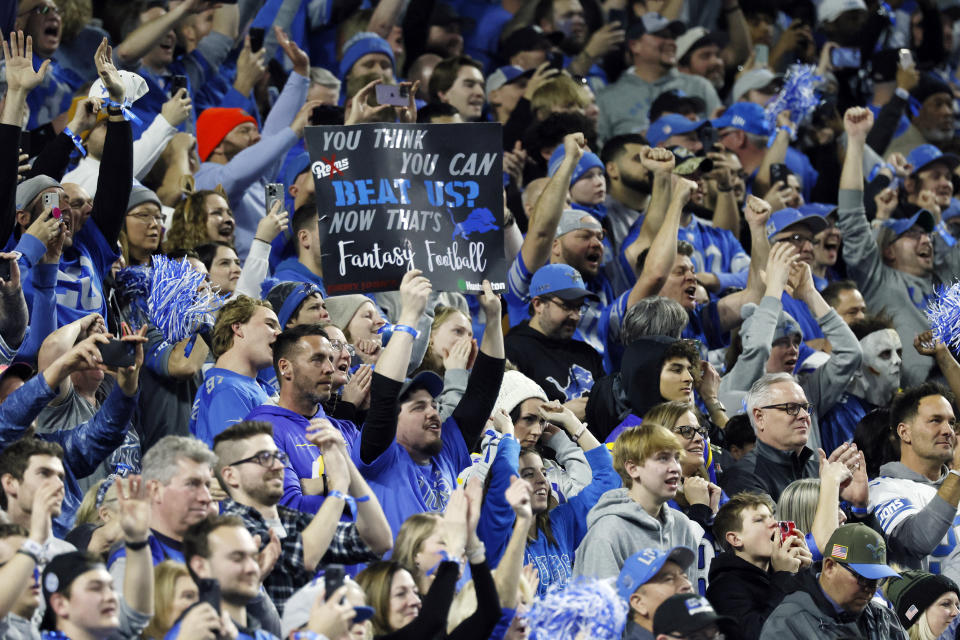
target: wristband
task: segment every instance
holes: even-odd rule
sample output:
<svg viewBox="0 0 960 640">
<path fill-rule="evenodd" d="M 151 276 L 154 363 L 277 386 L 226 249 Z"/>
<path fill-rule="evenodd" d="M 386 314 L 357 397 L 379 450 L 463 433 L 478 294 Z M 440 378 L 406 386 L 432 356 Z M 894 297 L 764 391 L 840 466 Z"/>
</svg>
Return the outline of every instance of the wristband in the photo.
<svg viewBox="0 0 960 640">
<path fill-rule="evenodd" d="M 857 515 L 866 515 L 870 512 L 867 508 L 850 505 L 849 509 L 850 509 L 851 513 Z"/>
<path fill-rule="evenodd" d="M 574 443 L 578 443 L 579 440 L 585 432 L 587 428 L 583 423 L 580 429 L 575 435 L 570 438 Z"/>
<path fill-rule="evenodd" d="M 337 490 L 332 490 L 327 495 L 328 498 L 342 499 L 347 505 L 350 510 L 352 518 L 356 521 L 357 503 L 360 502 L 366 502 L 370 500 L 370 496 L 366 495 L 356 498 Z"/>
<path fill-rule="evenodd" d="M 109 98 L 103 98 L 103 102 L 108 108 L 108 112 L 112 115 L 122 115 L 126 121 L 132 121 L 138 123 L 142 123 L 141 119 L 129 108 L 132 106 L 132 101 L 128 98 L 121 104 Z M 119 109 L 119 113 L 112 110 L 113 109 Z"/>
<path fill-rule="evenodd" d="M 378 333 L 382 333 L 388 330 L 392 331 L 393 333 L 400 332 L 407 333 L 412 336 L 415 340 L 419 338 L 420 334 L 415 328 L 408 325 L 399 324 L 391 325 L 388 323 L 381 327 L 378 331 Z"/>
<path fill-rule="evenodd" d="M 777 128 L 773 135 L 768 138 L 767 148 L 772 147 L 776 139 L 778 134 L 782 131 L 786 131 L 790 139 L 793 139 L 794 131 L 789 126 L 783 125 Z"/>
<path fill-rule="evenodd" d="M 434 574 L 439 567 L 442 562 L 451 562 L 455 563 L 459 566 L 462 562 L 458 559 L 450 557 L 446 551 L 442 550 L 436 553 L 443 559 L 430 569 L 425 572 L 425 576 L 430 576 Z"/>
<path fill-rule="evenodd" d="M 125 541 L 124 544 L 127 549 L 134 551 L 140 550 L 144 548 L 148 545 L 149 539 L 146 539 L 141 541 Z"/>
<path fill-rule="evenodd" d="M 87 152 L 83 146 L 81 138 L 68 127 L 64 127 L 63 133 L 70 137 L 74 145 L 78 150 L 82 156 L 86 157 Z"/>
</svg>

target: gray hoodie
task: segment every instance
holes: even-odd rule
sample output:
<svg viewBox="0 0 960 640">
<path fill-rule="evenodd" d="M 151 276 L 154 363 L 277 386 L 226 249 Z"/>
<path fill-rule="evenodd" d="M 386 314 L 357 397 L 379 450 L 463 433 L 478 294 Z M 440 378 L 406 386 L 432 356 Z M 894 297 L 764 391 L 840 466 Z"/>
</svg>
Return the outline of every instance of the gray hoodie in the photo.
<svg viewBox="0 0 960 640">
<path fill-rule="evenodd" d="M 926 277 L 913 276 L 885 265 L 865 214 L 862 191 L 839 190 L 839 226 L 843 235 L 845 260 L 849 274 L 856 282 L 870 310 L 874 312 L 883 310 L 890 316 L 904 346 L 903 353 L 902 387 L 914 386 L 926 380 L 933 363 L 930 357 L 920 355 L 912 346 L 915 336 L 930 328 L 922 309 L 933 295 L 935 284 L 944 280 L 948 281 L 960 275 L 960 245 L 950 248 L 935 237 L 934 257 L 936 274 Z"/>
<path fill-rule="evenodd" d="M 663 505 L 659 518 L 652 517 L 637 503 L 631 499 L 627 489 L 619 488 L 605 492 L 587 515 L 588 530 L 575 554 L 574 576 L 617 577 L 626 559 L 631 555 L 645 548 L 667 549 L 681 545 L 696 551 L 705 533 L 701 526 L 676 509 Z M 697 585 L 700 580 L 706 580 L 709 567 L 698 569 L 695 562 L 687 571 L 693 585 Z"/>
</svg>

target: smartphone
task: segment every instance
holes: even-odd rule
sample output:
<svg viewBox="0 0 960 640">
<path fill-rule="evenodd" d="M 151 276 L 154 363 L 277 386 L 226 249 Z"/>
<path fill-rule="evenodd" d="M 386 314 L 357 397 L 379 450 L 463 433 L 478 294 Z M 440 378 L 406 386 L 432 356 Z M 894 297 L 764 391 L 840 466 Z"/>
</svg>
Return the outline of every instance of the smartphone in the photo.
<svg viewBox="0 0 960 640">
<path fill-rule="evenodd" d="M 342 565 L 333 564 L 327 566 L 324 574 L 325 596 L 325 600 L 329 600 L 333 593 L 343 585 L 345 572 Z"/>
<path fill-rule="evenodd" d="M 781 540 L 786 540 L 786 538 L 792 535 L 795 536 L 800 537 L 800 533 L 796 529 L 794 521 L 779 521 L 778 524 L 781 534 Z"/>
<path fill-rule="evenodd" d="M 848 47 L 834 47 L 831 52 L 831 64 L 837 68 L 859 68 L 861 65 L 861 53 L 859 49 Z"/>
<path fill-rule="evenodd" d="M 718 132 L 709 122 L 699 128 L 697 132 L 700 140 L 702 144 L 704 153 L 712 151 L 718 140 Z"/>
<path fill-rule="evenodd" d="M 409 87 L 405 86 L 380 84 L 375 87 L 376 93 L 376 97 L 378 104 L 404 107 L 409 105 Z"/>
<path fill-rule="evenodd" d="M 263 28 L 251 27 L 248 32 L 250 40 L 252 53 L 260 50 L 263 46 L 265 34 L 265 29 Z"/>
<path fill-rule="evenodd" d="M 12 259 L 0 259 L 0 278 L 4 281 L 9 281 L 11 276 L 11 265 Z"/>
<path fill-rule="evenodd" d="M 218 579 L 207 578 L 209 579 L 198 579 L 198 586 L 199 602 L 208 602 L 215 610 L 219 614 L 221 610 L 221 591 Z"/>
<path fill-rule="evenodd" d="M 899 51 L 899 67 L 905 70 L 914 68 L 915 62 L 911 50 L 906 48 L 901 48 Z"/>
<path fill-rule="evenodd" d="M 60 202 L 59 197 L 59 193 L 55 192 L 48 192 L 43 194 L 42 199 L 42 203 L 43 209 L 51 209 L 54 219 L 60 219 L 61 213 L 59 206 Z"/>
<path fill-rule="evenodd" d="M 111 338 L 108 343 L 98 343 L 98 348 L 100 352 L 102 361 L 106 366 L 118 368 L 129 367 L 135 365 L 135 344 L 128 342 L 124 342 L 115 338 Z"/>
<path fill-rule="evenodd" d="M 187 89 L 187 77 L 184 75 L 173 75 L 170 85 L 170 95 L 171 97 L 175 96 L 180 89 Z"/>
<path fill-rule="evenodd" d="M 769 46 L 762 44 L 756 44 L 754 47 L 754 57 L 755 61 L 754 64 L 755 68 L 760 67 L 767 67 L 769 60 Z"/>
<path fill-rule="evenodd" d="M 771 185 L 781 182 L 786 186 L 787 177 L 792 174 L 792 173 L 786 165 L 782 163 L 775 163 L 770 165 L 770 177 Z"/>
<path fill-rule="evenodd" d="M 268 213 L 272 210 L 273 205 L 276 200 L 284 201 L 284 185 L 281 183 L 268 183 L 265 187 L 266 212 Z M 281 209 L 283 208 L 281 204 Z"/>
</svg>

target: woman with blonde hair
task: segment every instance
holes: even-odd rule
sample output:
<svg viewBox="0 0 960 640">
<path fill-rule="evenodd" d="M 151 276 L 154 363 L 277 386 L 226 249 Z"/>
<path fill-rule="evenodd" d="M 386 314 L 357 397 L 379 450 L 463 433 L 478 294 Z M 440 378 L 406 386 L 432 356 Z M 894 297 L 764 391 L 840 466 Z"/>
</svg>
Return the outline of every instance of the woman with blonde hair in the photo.
<svg viewBox="0 0 960 640">
<path fill-rule="evenodd" d="M 436 373 L 444 379 L 443 391 L 437 398 L 442 421 L 451 415 L 465 392 L 469 375 L 478 352 L 478 345 L 473 336 L 473 329 L 470 317 L 457 308 L 438 304 L 434 309 L 434 317 L 426 350 L 420 365 L 413 374 L 428 370 Z"/>
<path fill-rule="evenodd" d="M 147 627 L 143 630 L 142 637 L 146 640 L 162 640 L 166 634 L 187 608 L 197 601 L 199 596 L 197 587 L 184 564 L 170 560 L 166 560 L 154 566 L 154 608 L 155 614 Z"/>
<path fill-rule="evenodd" d="M 115 485 L 116 475 L 112 475 L 97 482 L 88 489 L 75 515 L 74 528 L 64 538 L 78 549 L 105 556 L 114 543 L 122 539 L 122 531 L 120 527 L 117 508 L 117 490 Z"/>
<path fill-rule="evenodd" d="M 960 589 L 954 581 L 944 575 L 915 570 L 900 571 L 901 577 L 888 582 L 884 589 L 885 596 L 893 605 L 898 618 L 910 640 L 936 640 L 941 637 L 954 638 L 960 611 Z M 944 633 L 949 628 L 953 629 L 948 633 Z"/>
</svg>

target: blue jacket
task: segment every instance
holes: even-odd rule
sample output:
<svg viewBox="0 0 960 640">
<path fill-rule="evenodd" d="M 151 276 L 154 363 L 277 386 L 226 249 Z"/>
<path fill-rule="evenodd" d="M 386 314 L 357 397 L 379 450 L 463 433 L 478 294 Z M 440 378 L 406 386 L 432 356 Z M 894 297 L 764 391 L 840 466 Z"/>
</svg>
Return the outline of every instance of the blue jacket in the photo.
<svg viewBox="0 0 960 640">
<path fill-rule="evenodd" d="M 287 409 L 273 405 L 263 405 L 255 408 L 245 419 L 266 421 L 273 425 L 274 439 L 278 448 L 287 453 L 289 458 L 284 471 L 284 494 L 279 503 L 287 507 L 309 513 L 317 513 L 324 500 L 324 496 L 316 495 L 303 495 L 300 480 L 304 478 L 319 478 L 323 472 L 323 459 L 318 448 L 305 438 L 306 429 L 310 424 L 310 419 Z M 346 440 L 348 453 L 353 454 L 354 449 L 358 447 L 359 429 L 353 422 L 328 417 L 321 406 L 314 418 L 327 418 L 340 432 Z"/>
<path fill-rule="evenodd" d="M 552 532 L 557 544 L 550 543 L 542 531 L 538 531 L 537 540 L 527 542 L 524 565 L 532 563 L 539 569 L 538 594 L 542 596 L 551 584 L 565 585 L 573 574 L 574 553 L 587 531 L 586 515 L 604 492 L 620 486 L 620 479 L 613 469 L 611 456 L 606 447 L 601 446 L 584 453 L 593 473 L 593 481 L 577 495 L 550 511 L 549 519 Z M 497 453 L 489 473 L 490 483 L 484 502 L 477 533 L 486 546 L 488 562 L 492 568 L 498 565 L 511 537 L 515 515 L 504 496 L 512 476 L 518 476 L 520 445 L 513 436 L 504 436 L 500 441 Z"/>
<path fill-rule="evenodd" d="M 114 388 L 97 413 L 89 420 L 74 427 L 50 433 L 38 433 L 36 438 L 60 444 L 64 451 L 63 457 L 65 494 L 60 515 L 53 522 L 54 535 L 61 538 L 72 528 L 74 515 L 84 497 L 76 479 L 92 474 L 103 460 L 122 444 L 135 409 L 138 395 L 127 397 L 118 386 Z M 56 392 L 48 386 L 42 373 L 31 378 L 19 389 L 11 394 L 0 406 L 0 448 L 4 449 L 19 439 L 45 406 L 56 397 Z"/>
<path fill-rule="evenodd" d="M 315 284 L 320 288 L 323 298 L 327 297 L 322 278 L 316 275 L 305 266 L 294 256 L 286 258 L 277 265 L 273 276 L 280 281 L 303 282 Z"/>
<path fill-rule="evenodd" d="M 273 392 L 272 388 L 267 389 L 257 380 L 227 369 L 213 367 L 206 372 L 203 385 L 198 389 L 191 412 L 190 432 L 212 448 L 214 437 L 232 424 L 240 421 L 254 408 L 268 401 Z"/>
</svg>

